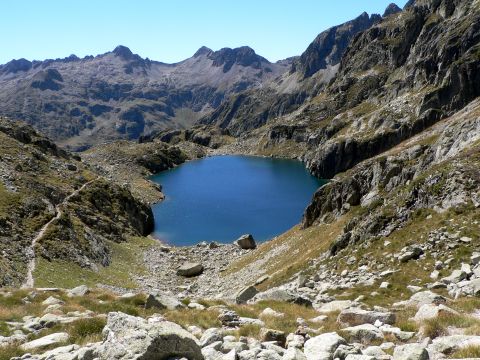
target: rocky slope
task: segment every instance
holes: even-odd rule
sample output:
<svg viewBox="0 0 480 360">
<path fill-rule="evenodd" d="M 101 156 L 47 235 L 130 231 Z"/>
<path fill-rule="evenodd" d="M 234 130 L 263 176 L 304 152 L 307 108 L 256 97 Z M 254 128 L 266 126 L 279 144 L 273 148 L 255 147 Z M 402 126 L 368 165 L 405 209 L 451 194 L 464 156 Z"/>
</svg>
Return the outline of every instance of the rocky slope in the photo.
<svg viewBox="0 0 480 360">
<path fill-rule="evenodd" d="M 135 139 L 144 134 L 167 128 L 183 128 L 219 106 L 225 97 L 247 89 L 258 87 L 262 83 L 287 71 L 289 62 L 271 63 L 247 47 L 214 51 L 204 47 L 200 49 L 190 58 L 175 64 L 166 64 L 141 58 L 122 45 L 111 52 L 94 57 L 90 56 L 80 59 L 73 55 L 64 59 L 38 61 L 14 60 L 0 67 L 0 113 L 15 119 L 22 119 L 62 145 L 76 149 L 115 139 Z"/>
<path fill-rule="evenodd" d="M 133 196 L 126 186 L 119 182 L 109 180 L 102 171 L 87 164 L 78 156 L 60 149 L 49 139 L 40 135 L 23 123 L 0 118 L 0 174 L 0 246 L 1 286 L 21 285 L 35 270 L 35 259 L 44 259 L 50 261 L 68 261 L 81 267 L 95 269 L 99 266 L 108 266 L 111 261 L 111 244 L 127 241 L 130 237 L 147 235 L 153 230 L 153 217 L 150 207 Z M 153 164 L 166 168 L 186 159 L 182 152 L 164 146 L 136 160 L 146 168 Z M 153 150 L 155 146 L 150 146 L 149 150 Z"/>
</svg>

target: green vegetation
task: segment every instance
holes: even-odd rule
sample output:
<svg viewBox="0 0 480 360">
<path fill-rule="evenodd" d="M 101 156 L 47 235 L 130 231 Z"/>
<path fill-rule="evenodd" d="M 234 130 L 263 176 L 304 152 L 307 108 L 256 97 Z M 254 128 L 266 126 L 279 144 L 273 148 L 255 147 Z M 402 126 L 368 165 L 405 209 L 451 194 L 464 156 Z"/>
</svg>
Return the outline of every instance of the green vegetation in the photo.
<svg viewBox="0 0 480 360">
<path fill-rule="evenodd" d="M 66 288 L 71 288 L 83 284 L 93 286 L 99 283 L 110 285 L 116 285 L 121 284 L 126 288 L 137 288 L 138 286 L 134 278 L 138 275 L 144 274 L 146 271 L 143 264 L 143 255 L 144 251 L 158 243 L 149 238 L 133 237 L 126 242 L 120 243 L 108 242 L 111 249 L 112 259 L 110 266 L 102 267 L 97 271 L 81 267 L 73 263 L 59 260 L 49 261 L 43 258 L 38 258 L 36 268 L 34 274 L 36 285 L 45 287 L 56 286 Z"/>
</svg>

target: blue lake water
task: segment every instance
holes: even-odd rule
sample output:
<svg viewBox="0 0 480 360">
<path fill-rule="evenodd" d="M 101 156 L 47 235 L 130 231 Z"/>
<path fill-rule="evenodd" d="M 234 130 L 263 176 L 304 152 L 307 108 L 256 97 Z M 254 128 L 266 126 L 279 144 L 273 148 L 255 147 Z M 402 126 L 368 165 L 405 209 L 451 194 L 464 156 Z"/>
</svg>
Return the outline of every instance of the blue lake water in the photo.
<svg viewBox="0 0 480 360">
<path fill-rule="evenodd" d="M 164 201 L 153 206 L 155 218 L 155 227 L 154 236 L 168 243 L 179 246 L 190 245 L 203 241 L 214 241 L 229 243 L 246 233 L 251 233 L 257 241 L 264 241 L 282 233 L 301 221 L 304 210 L 316 189 L 325 182 L 310 175 L 302 163 L 297 161 L 246 156 L 215 156 L 189 162 L 172 169 L 153 176 L 152 180 L 162 185 L 166 197 Z"/>
</svg>

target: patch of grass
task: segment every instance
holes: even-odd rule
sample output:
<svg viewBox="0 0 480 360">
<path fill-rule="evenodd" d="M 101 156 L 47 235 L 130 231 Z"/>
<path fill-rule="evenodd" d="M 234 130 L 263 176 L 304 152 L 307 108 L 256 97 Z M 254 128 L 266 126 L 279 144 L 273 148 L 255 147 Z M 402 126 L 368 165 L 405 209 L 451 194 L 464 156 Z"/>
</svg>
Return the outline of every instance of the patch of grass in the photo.
<svg viewBox="0 0 480 360">
<path fill-rule="evenodd" d="M 218 319 L 218 311 L 213 311 L 203 310 L 203 311 L 188 309 L 180 309 L 182 310 L 167 311 L 163 313 L 167 320 L 177 323 L 185 328 L 189 326 L 195 325 L 205 329 L 216 327 L 221 327 L 221 323 Z"/>
<path fill-rule="evenodd" d="M 112 252 L 112 261 L 110 265 L 106 267 L 101 267 L 98 272 L 85 268 L 79 266 L 70 262 L 62 261 L 48 261 L 42 258 L 37 258 L 37 265 L 34 274 L 35 282 L 36 286 L 43 287 L 47 287 L 56 286 L 64 288 L 72 288 L 79 285 L 84 284 L 88 286 L 94 286 L 99 283 L 133 289 L 137 288 L 138 284 L 134 281 L 134 276 L 143 274 L 147 271 L 144 266 L 142 257 L 145 250 L 158 243 L 149 238 L 133 237 L 126 242 L 119 243 L 109 242 L 109 246 Z"/>
<path fill-rule="evenodd" d="M 465 329 L 476 325 L 480 322 L 474 318 L 463 315 L 447 314 L 442 314 L 435 318 L 425 321 L 422 326 L 422 332 L 425 337 L 436 338 L 436 337 L 448 335 L 448 328 L 450 327 L 461 328 Z"/>
<path fill-rule="evenodd" d="M 238 336 L 242 336 L 249 337 L 258 338 L 259 336 L 261 327 L 257 325 L 252 324 L 248 324 L 239 328 L 239 330 L 237 332 Z"/>
<path fill-rule="evenodd" d="M 469 346 L 464 348 L 463 348 L 453 353 L 450 357 L 450 358 L 455 359 L 463 359 L 472 358 L 470 359 L 480 358 L 480 346 Z"/>
<path fill-rule="evenodd" d="M 101 317 L 96 317 L 94 318 L 87 318 L 78 320 L 72 323 L 66 328 L 66 332 L 69 333 L 71 342 L 77 344 L 82 345 L 89 342 L 94 342 L 102 340 L 102 331 L 106 324 L 106 319 Z"/>
<path fill-rule="evenodd" d="M 10 345 L 8 346 L 0 347 L 0 360 L 9 360 L 14 357 L 19 357 L 23 355 L 24 351 L 21 350 L 19 345 Z"/>
</svg>

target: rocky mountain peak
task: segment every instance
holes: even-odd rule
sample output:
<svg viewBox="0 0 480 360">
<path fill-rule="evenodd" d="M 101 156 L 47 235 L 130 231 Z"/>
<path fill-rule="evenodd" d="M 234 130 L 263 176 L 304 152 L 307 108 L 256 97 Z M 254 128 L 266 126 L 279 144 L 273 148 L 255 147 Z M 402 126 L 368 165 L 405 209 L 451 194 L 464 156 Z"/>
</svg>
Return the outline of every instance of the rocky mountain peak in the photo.
<svg viewBox="0 0 480 360">
<path fill-rule="evenodd" d="M 113 54 L 125 60 L 131 60 L 134 56 L 134 55 L 131 50 L 127 47 L 122 45 L 119 45 L 113 50 Z"/>
<path fill-rule="evenodd" d="M 403 10 L 394 3 L 390 3 L 392 4 L 389 4 L 385 10 L 385 11 L 382 17 L 386 17 L 397 13 Z"/>
<path fill-rule="evenodd" d="M 33 64 L 29 61 L 23 58 L 20 59 L 16 60 L 16 59 L 12 60 L 4 65 L 0 67 L 0 72 L 7 74 L 10 73 L 16 73 L 20 71 L 27 71 L 31 69 Z"/>
<path fill-rule="evenodd" d="M 240 65 L 246 67 L 260 68 L 262 63 L 269 63 L 269 61 L 261 56 L 257 55 L 253 49 L 247 46 L 242 46 L 234 49 L 230 48 L 223 48 L 220 50 L 211 53 L 209 57 L 213 62 L 213 66 L 223 66 L 223 71 L 228 72 L 234 64 Z"/>
<path fill-rule="evenodd" d="M 291 73 L 299 71 L 303 78 L 307 78 L 311 76 L 321 69 L 338 64 L 347 47 L 354 35 L 367 29 L 382 19 L 379 14 L 374 14 L 370 15 L 364 12 L 356 18 L 339 26 L 335 26 L 319 34 L 300 57 L 301 58 L 292 65 Z"/>
<path fill-rule="evenodd" d="M 195 58 L 203 55 L 207 55 L 213 52 L 211 49 L 205 46 L 201 46 L 195 53 L 194 56 Z"/>
</svg>

